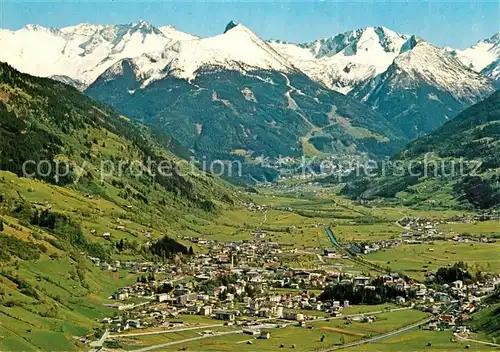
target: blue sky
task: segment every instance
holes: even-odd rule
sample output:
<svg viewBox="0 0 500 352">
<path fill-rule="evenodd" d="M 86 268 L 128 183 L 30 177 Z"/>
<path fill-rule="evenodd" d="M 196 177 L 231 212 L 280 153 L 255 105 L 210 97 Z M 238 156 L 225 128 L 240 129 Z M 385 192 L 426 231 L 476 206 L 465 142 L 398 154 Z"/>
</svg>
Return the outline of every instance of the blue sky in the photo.
<svg viewBox="0 0 500 352">
<path fill-rule="evenodd" d="M 345 31 L 370 26 L 383 25 L 401 33 L 415 34 L 437 45 L 463 48 L 498 32 L 500 27 L 500 1 L 395 1 L 389 2 L 375 1 L 310 1 L 306 2 L 288 1 L 246 1 L 242 2 L 216 1 L 137 1 L 114 0 L 88 1 L 84 0 L 28 1 L 0 0 L 0 28 L 18 29 L 27 24 L 34 23 L 46 26 L 61 27 L 84 22 L 106 24 L 128 23 L 143 19 L 157 26 L 171 24 L 180 30 L 202 36 L 209 36 L 221 33 L 231 19 L 244 24 L 265 39 L 281 39 L 296 42 L 302 42 L 329 36 Z"/>
</svg>

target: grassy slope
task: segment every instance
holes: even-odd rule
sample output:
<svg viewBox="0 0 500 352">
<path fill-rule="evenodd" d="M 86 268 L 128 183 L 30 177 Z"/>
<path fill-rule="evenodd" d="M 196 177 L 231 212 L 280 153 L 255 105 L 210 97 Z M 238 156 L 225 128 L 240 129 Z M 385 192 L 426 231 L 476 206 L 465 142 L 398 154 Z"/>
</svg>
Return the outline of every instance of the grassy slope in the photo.
<svg viewBox="0 0 500 352">
<path fill-rule="evenodd" d="M 86 241 L 99 244 L 114 258 L 137 258 L 137 251 L 117 252 L 114 243 L 124 239 L 139 246 L 148 240 L 143 233 L 150 230 L 153 239 L 166 234 L 173 236 L 180 230 L 187 235 L 194 219 L 210 219 L 232 204 L 236 196 L 233 189 L 219 180 L 206 176 L 192 168 L 177 155 L 186 157 L 186 152 L 169 137 L 151 131 L 132 122 L 108 108 L 89 99 L 72 88 L 60 83 L 19 73 L 7 65 L 0 64 L 0 218 L 5 225 L 1 236 L 14 237 L 28 243 L 33 249 L 35 244 L 44 245 L 45 251 L 38 252 L 39 258 L 20 260 L 22 248 L 13 249 L 10 258 L 0 259 L 0 350 L 78 350 L 83 349 L 72 336 L 82 336 L 98 326 L 103 316 L 114 314 L 112 310 L 103 306 L 106 297 L 119 287 L 134 281 L 135 277 L 126 273 L 108 275 L 90 264 L 79 251 L 54 232 L 30 224 L 29 219 L 36 208 L 65 216 L 80 226 Z M 164 178 L 138 177 L 126 172 L 122 175 L 115 174 L 100 181 L 101 164 L 108 161 L 137 160 L 142 168 L 148 156 L 160 161 L 166 160 L 180 171 Z M 56 180 L 52 177 L 23 178 L 21 166 L 26 160 L 69 160 L 73 171 L 68 178 Z M 28 214 L 14 212 L 21 204 L 27 209 Z M 104 232 L 111 232 L 111 239 L 101 237 Z M 193 218 L 183 218 L 188 212 Z M 119 231 L 116 226 L 125 226 Z"/>
<path fill-rule="evenodd" d="M 66 215 L 83 224 L 85 235 L 89 235 L 92 228 L 100 235 L 104 232 L 111 232 L 113 239 L 140 239 L 146 229 L 157 230 L 156 235 L 184 227 L 182 216 L 188 213 L 201 218 L 212 218 L 213 214 L 232 204 L 236 196 L 234 190 L 221 181 L 204 175 L 172 152 L 185 156 L 186 151 L 181 148 L 168 136 L 160 135 L 132 122 L 110 109 L 91 100 L 72 88 L 54 81 L 22 74 L 4 64 L 0 64 L 0 112 L 2 119 L 0 125 L 0 146 L 3 152 L 0 157 L 0 170 L 10 171 L 14 173 L 2 173 L 0 183 L 4 196 L 3 213 L 8 212 L 11 205 L 22 201 L 36 205 L 40 208 L 51 207 L 52 211 Z M 16 177 L 22 175 L 21 165 L 27 160 L 68 160 L 73 172 L 67 177 L 55 181 L 52 174 L 45 178 L 31 179 Z M 146 171 L 148 158 L 171 165 L 171 169 L 165 177 L 151 177 Z M 123 167 L 123 173 L 119 174 L 119 162 L 133 161 L 135 166 Z M 102 173 L 113 161 L 114 171 L 102 179 Z M 125 230 L 115 230 L 117 225 L 125 226 Z M 145 171 L 139 176 L 135 175 L 138 169 Z M 19 140 L 29 134 L 29 140 Z"/>
<path fill-rule="evenodd" d="M 311 351 L 339 346 L 342 340 L 347 343 L 359 340 L 364 337 L 380 335 L 418 321 L 424 319 L 428 314 L 419 311 L 410 310 L 378 314 L 376 322 L 370 323 L 353 322 L 347 325 L 343 319 L 332 319 L 327 322 L 319 322 L 309 323 L 315 328 L 311 329 L 296 326 L 292 326 L 282 329 L 269 329 L 272 337 L 270 340 L 255 340 L 247 335 L 232 335 L 225 337 L 192 342 L 164 349 L 164 351 L 174 351 L 185 346 L 188 350 L 201 351 L 233 351 L 237 349 L 241 351 L 275 351 L 280 350 L 280 345 L 284 345 L 286 351 L 292 350 L 292 345 L 295 345 L 294 351 Z M 252 340 L 253 345 L 245 344 L 247 340 Z M 325 335 L 324 342 L 319 340 Z M 327 328 L 340 330 L 333 331 Z"/>
<path fill-rule="evenodd" d="M 405 177 L 393 175 L 392 168 L 386 168 L 384 176 L 355 180 L 344 189 L 345 194 L 366 199 L 382 198 L 395 198 L 404 204 L 411 205 L 450 207 L 467 207 L 488 208 L 500 205 L 500 191 L 498 185 L 498 176 L 500 152 L 500 90 L 485 100 L 469 108 L 434 132 L 411 143 L 394 160 L 398 162 L 398 166 L 404 165 Z M 415 177 L 407 176 L 410 169 L 421 176 Z M 481 165 L 476 171 L 475 166 L 479 164 Z M 437 169 L 433 166 L 436 161 Z M 452 167 L 455 171 L 453 176 Z"/>
<path fill-rule="evenodd" d="M 472 315 L 470 323 L 475 332 L 479 332 L 484 334 L 490 339 L 496 341 L 500 339 L 500 294 L 497 294 L 495 301 L 497 303 L 493 303 L 488 307 L 482 310 L 477 313 Z"/>
<path fill-rule="evenodd" d="M 97 323 L 104 315 L 113 315 L 113 310 L 104 306 L 105 298 L 118 287 L 135 281 L 135 276 L 125 272 L 105 273 L 82 258 L 75 257 L 56 248 L 46 241 L 51 235 L 39 230 L 37 238 L 45 238 L 41 241 L 33 238 L 33 230 L 23 226 L 14 219 L 4 216 L 4 233 L 31 242 L 41 243 L 47 247 L 47 252 L 42 254 L 39 259 L 26 261 L 17 260 L 0 263 L 0 316 L 2 321 L 0 346 L 2 350 L 14 351 L 23 350 L 79 350 L 83 348 L 72 336 L 81 336 L 90 332 L 101 324 Z M 12 279 L 18 277 L 36 292 L 36 296 L 20 291 L 20 286 Z M 77 269 L 84 267 L 84 278 L 77 274 Z"/>
</svg>

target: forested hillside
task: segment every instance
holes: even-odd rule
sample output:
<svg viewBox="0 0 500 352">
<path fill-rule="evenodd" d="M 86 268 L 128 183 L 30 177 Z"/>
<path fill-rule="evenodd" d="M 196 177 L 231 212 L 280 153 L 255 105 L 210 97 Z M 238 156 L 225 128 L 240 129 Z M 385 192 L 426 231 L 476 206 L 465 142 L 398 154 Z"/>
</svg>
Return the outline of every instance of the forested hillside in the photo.
<svg viewBox="0 0 500 352">
<path fill-rule="evenodd" d="M 86 94 L 110 105 L 131 117 L 152 125 L 172 135 L 184 146 L 192 150 L 198 158 L 217 159 L 239 161 L 251 168 L 245 171 L 261 181 L 266 170 L 256 169 L 256 160 L 263 157 L 273 160 L 281 156 L 295 157 L 332 154 L 338 156 L 365 155 L 379 158 L 393 155 L 403 147 L 406 141 L 402 136 L 402 132 L 395 128 L 382 116 L 360 103 L 337 92 L 327 89 L 300 72 L 284 73 L 270 70 L 255 70 L 245 75 L 237 71 L 218 67 L 200 68 L 195 79 L 188 81 L 170 76 L 151 82 L 141 76 L 133 60 L 123 60 L 107 71 L 86 90 Z"/>
<path fill-rule="evenodd" d="M 481 159 L 484 168 L 495 168 L 500 166 L 500 91 L 497 91 L 488 98 L 481 102 L 467 109 L 455 118 L 449 121 L 436 131 L 409 144 L 409 146 L 396 157 L 402 159 L 408 159 L 417 157 L 430 152 L 435 154 L 442 158 L 451 157 L 461 157 L 469 159 Z"/>
<path fill-rule="evenodd" d="M 201 172 L 188 163 L 189 153 L 171 138 L 133 122 L 101 104 L 93 101 L 70 86 L 50 80 L 22 74 L 5 64 L 0 64 L 0 313 L 2 322 L 0 329 L 0 350 L 81 350 L 82 346 L 72 336 L 88 333 L 98 326 L 95 319 L 112 312 L 102 302 L 117 286 L 129 283 L 134 278 L 125 272 L 105 273 L 88 261 L 87 256 L 97 257 L 104 261 L 116 259 L 171 259 L 189 255 L 188 249 L 177 235 L 180 230 L 185 234 L 196 234 L 196 221 L 213 218 L 221 210 L 236 204 L 237 197 L 234 189 L 222 181 Z M 157 167 L 163 165 L 162 173 Z"/>
<path fill-rule="evenodd" d="M 396 198 L 408 204 L 433 205 L 487 209 L 498 206 L 500 202 L 500 91 L 497 91 L 485 100 L 467 109 L 436 131 L 411 143 L 406 149 L 393 158 L 392 162 L 379 172 L 377 177 L 352 178 L 342 192 L 352 197 L 361 199 Z"/>
</svg>

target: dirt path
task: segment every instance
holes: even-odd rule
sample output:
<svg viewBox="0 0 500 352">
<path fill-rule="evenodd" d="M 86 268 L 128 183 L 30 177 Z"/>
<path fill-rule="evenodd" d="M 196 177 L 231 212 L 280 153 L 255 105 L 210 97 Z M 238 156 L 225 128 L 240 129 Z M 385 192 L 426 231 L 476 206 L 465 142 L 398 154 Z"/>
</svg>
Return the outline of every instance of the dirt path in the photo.
<svg viewBox="0 0 500 352">
<path fill-rule="evenodd" d="M 338 328 L 328 327 L 321 327 L 320 330 L 325 331 L 334 332 L 339 333 L 344 335 L 362 337 L 364 337 L 367 336 L 361 333 L 358 333 L 351 331 L 346 330 Z"/>
</svg>

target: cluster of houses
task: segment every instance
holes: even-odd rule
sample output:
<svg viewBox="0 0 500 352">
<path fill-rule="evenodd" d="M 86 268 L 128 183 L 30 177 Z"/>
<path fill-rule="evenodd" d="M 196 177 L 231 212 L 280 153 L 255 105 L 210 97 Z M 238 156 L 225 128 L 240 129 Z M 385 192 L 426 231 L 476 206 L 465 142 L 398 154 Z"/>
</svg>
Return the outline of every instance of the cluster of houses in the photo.
<svg viewBox="0 0 500 352">
<path fill-rule="evenodd" d="M 132 273 L 141 274 L 145 274 L 150 273 L 154 274 L 159 273 L 166 273 L 175 275 L 181 270 L 180 266 L 158 263 L 147 261 L 124 261 L 114 260 L 109 262 L 89 255 L 88 259 L 102 270 L 105 271 L 113 271 L 115 272 L 121 269 L 128 270 Z"/>
<path fill-rule="evenodd" d="M 348 244 L 347 248 L 351 253 L 360 254 L 367 254 L 379 251 L 380 250 L 396 247 L 403 245 L 412 244 L 418 244 L 423 242 L 421 240 L 409 239 L 386 239 L 382 240 L 367 242 L 368 241 L 362 242 L 354 242 Z"/>
<path fill-rule="evenodd" d="M 466 285 L 461 280 L 457 280 L 450 284 L 445 284 L 441 285 L 441 292 L 436 292 L 428 288 L 428 292 L 433 292 L 436 298 L 452 303 L 448 308 L 435 304 L 427 306 L 423 309 L 437 315 L 437 319 L 428 324 L 427 329 L 432 330 L 451 330 L 459 334 L 466 334 L 469 332 L 466 324 L 471 314 L 481 309 L 484 305 L 483 298 L 493 292 L 500 282 L 500 276 L 492 277 L 485 282 Z M 427 303 L 433 303 L 439 300 L 433 301 L 428 300 Z"/>
<path fill-rule="evenodd" d="M 121 301 L 127 301 L 132 297 L 142 297 L 145 301 L 139 310 L 137 305 L 124 305 L 128 319 L 119 321 L 120 325 L 113 323 L 111 330 L 116 331 L 133 326 L 127 320 L 139 321 L 144 326 L 164 324 L 170 319 L 175 319 L 181 314 L 205 316 L 230 323 L 248 317 L 266 319 L 278 319 L 301 322 L 323 316 L 325 312 L 331 316 L 341 315 L 343 309 L 350 306 L 348 300 L 321 301 L 308 289 L 314 287 L 318 288 L 333 284 L 351 284 L 360 289 L 376 289 L 370 285 L 374 278 L 335 271 L 328 271 L 321 269 L 308 270 L 300 269 L 269 269 L 221 264 L 204 265 L 202 260 L 185 266 L 181 271 L 175 271 L 176 275 L 192 277 L 178 284 L 168 279 L 151 280 L 146 282 L 138 282 L 118 289 L 111 298 Z M 404 281 L 397 273 L 380 277 L 385 285 L 392 286 L 403 291 L 415 291 L 419 301 L 432 303 L 451 299 L 449 295 L 435 292 L 422 284 Z M 220 277 L 233 277 L 232 283 L 206 286 L 201 285 L 206 281 L 221 282 Z M 271 287 L 289 287 L 291 291 L 277 291 L 284 293 L 268 294 Z M 408 304 L 403 296 L 396 298 L 395 303 Z M 166 285 L 172 289 L 167 292 L 159 293 L 158 289 Z M 201 254 L 197 259 L 206 259 Z"/>
<path fill-rule="evenodd" d="M 252 202 L 246 202 L 245 205 L 246 209 L 250 211 L 260 211 L 262 212 L 267 210 L 267 206 L 265 205 L 259 205 Z"/>
<path fill-rule="evenodd" d="M 418 217 L 405 217 L 399 220 L 397 223 L 408 231 L 401 234 L 400 238 L 392 239 L 386 239 L 375 241 L 368 241 L 352 243 L 348 244 L 347 248 L 351 253 L 360 254 L 369 254 L 381 250 L 404 245 L 421 244 L 425 241 L 436 240 L 445 240 L 463 243 L 475 242 L 488 243 L 494 242 L 494 239 L 486 237 L 479 238 L 462 234 L 460 235 L 453 232 L 447 233 L 439 230 L 438 226 L 442 224 L 459 223 L 474 223 L 478 221 L 484 221 L 485 214 L 474 218 L 464 216 L 460 217 L 455 217 L 449 220 L 444 220 L 430 219 Z M 334 249 L 325 249 L 325 256 L 332 257 L 336 256 Z M 489 215 L 485 219 L 490 219 Z"/>
<path fill-rule="evenodd" d="M 334 317 L 342 314 L 342 310 L 351 306 L 348 300 L 319 301 L 317 295 L 307 290 L 269 294 L 269 291 L 263 291 L 251 297 L 245 291 L 246 285 L 252 285 L 248 279 L 253 275 L 247 276 L 243 273 L 235 283 L 215 287 L 206 292 L 197 292 L 199 287 L 196 281 L 188 281 L 175 286 L 167 280 L 156 280 L 145 283 L 139 282 L 116 291 L 112 298 L 119 300 L 126 300 L 134 295 L 142 295 L 149 300 L 142 304 L 130 305 L 131 310 L 124 311 L 122 315 L 103 319 L 102 323 L 107 325 L 111 331 L 119 332 L 133 328 L 137 329 L 156 326 L 169 328 L 183 326 L 182 315 L 199 315 L 225 322 L 227 326 L 237 323 L 250 328 L 259 321 L 272 319 L 305 324 L 307 320 L 323 318 L 325 313 Z M 460 334 L 468 332 L 463 323 L 470 315 L 481 307 L 481 298 L 500 282 L 500 276 L 485 283 L 466 286 L 460 279 L 450 285 L 442 285 L 441 290 L 434 289 L 419 283 L 407 282 L 396 274 L 377 277 L 384 285 L 393 286 L 403 291 L 414 292 L 412 303 L 416 304 L 424 310 L 436 315 L 437 319 L 428 324 L 427 329 L 435 330 L 452 329 Z M 371 289 L 373 278 L 358 276 L 350 279 L 342 279 L 338 284 L 353 283 L 360 289 Z M 157 287 L 168 284 L 174 288 L 169 293 L 155 293 Z M 411 304 L 402 295 L 396 298 L 395 303 L 402 305 Z M 369 323 L 375 320 L 375 317 L 362 316 L 360 321 Z M 300 276 L 305 275 L 305 271 L 296 271 Z M 451 302 L 453 310 L 446 308 Z M 252 269 L 248 273 L 258 270 Z M 324 312 L 319 314 L 314 312 Z"/>
<path fill-rule="evenodd" d="M 126 301 L 133 297 L 139 297 L 182 306 L 197 301 L 207 302 L 211 300 L 217 303 L 222 297 L 229 302 L 240 301 L 246 303 L 249 298 L 248 287 L 253 292 L 252 299 L 265 297 L 270 288 L 285 288 L 293 290 L 306 289 L 323 289 L 332 284 L 350 284 L 375 289 L 369 285 L 373 278 L 339 270 L 334 267 L 317 269 L 269 267 L 249 265 L 247 258 L 252 256 L 259 257 L 256 261 L 265 260 L 265 254 L 275 248 L 272 243 L 268 246 L 257 246 L 254 241 L 227 243 L 206 254 L 198 254 L 182 265 L 127 262 L 102 263 L 98 258 L 89 258 L 106 271 L 112 268 L 126 268 L 145 277 L 153 275 L 153 279 L 143 280 L 117 290 L 112 297 L 118 301 Z M 385 285 L 392 286 L 401 291 L 414 292 L 417 299 L 424 302 L 431 302 L 435 299 L 433 290 L 427 288 L 425 284 L 414 282 L 410 279 L 404 280 L 397 272 L 380 276 Z M 468 292 L 480 294 L 494 288 L 493 284 L 478 283 L 465 289 L 465 285 L 459 280 L 450 285 L 443 285 L 442 290 L 447 294 L 444 300 L 450 296 L 461 298 Z M 278 302 L 285 308 L 324 310 L 324 306 L 314 300 L 294 301 L 289 298 L 287 302 Z M 223 276 L 237 277 L 236 282 L 226 285 L 213 285 L 204 292 L 195 291 L 195 286 L 209 280 L 216 281 Z M 191 276 L 194 281 L 187 282 L 184 286 L 178 287 L 172 292 L 158 294 L 158 287 L 168 284 L 174 288 L 176 280 Z M 273 307 L 264 305 L 269 311 L 265 309 L 260 313 L 251 312 L 263 316 L 274 315 Z M 154 275 L 161 277 L 161 281 L 154 279 Z M 432 284 L 432 276 L 427 279 Z"/>
<path fill-rule="evenodd" d="M 280 320 L 302 324 L 311 319 L 327 316 L 338 316 L 350 304 L 348 300 L 340 299 L 329 301 L 319 301 L 317 294 L 311 293 L 311 289 L 322 290 L 331 285 L 352 285 L 358 290 L 375 290 L 374 279 L 380 284 L 392 287 L 403 292 L 393 302 L 402 305 L 416 304 L 440 317 L 428 329 L 458 326 L 457 321 L 461 321 L 476 308 L 474 297 L 486 294 L 493 289 L 500 279 L 468 286 L 458 280 L 449 285 L 436 286 L 430 279 L 431 286 L 402 277 L 397 273 L 389 273 L 376 278 L 352 273 L 335 267 L 307 268 L 280 267 L 280 254 L 296 250 L 281 243 L 273 242 L 265 231 L 254 231 L 253 239 L 227 243 L 196 237 L 183 237 L 183 241 L 188 241 L 207 250 L 187 258 L 187 262 L 175 264 L 126 261 L 107 262 L 94 257 L 88 258 L 103 270 L 115 271 L 122 269 L 138 274 L 139 281 L 120 288 L 109 298 L 116 300 L 116 307 L 122 312 L 118 315 L 101 321 L 112 331 L 122 331 L 133 328 L 180 326 L 184 324 L 181 315 L 199 315 L 232 324 L 245 324 L 249 326 L 260 320 Z M 353 253 L 364 254 L 404 244 L 421 243 L 421 239 L 404 235 L 400 238 L 370 242 L 351 243 L 348 248 Z M 399 223 L 409 230 L 440 236 L 436 228 L 440 221 L 415 218 L 404 218 Z M 464 302 L 468 306 L 443 314 L 441 302 Z M 342 255 L 337 249 L 327 248 L 323 253 L 327 258 Z M 249 203 L 248 207 L 260 211 L 265 210 Z M 375 317 L 361 317 L 368 322 L 373 321 Z M 263 332 L 261 338 L 269 338 L 268 332 Z M 130 302 L 137 302 L 141 298 L 140 304 Z M 249 329 L 255 333 L 256 329 Z"/>
<path fill-rule="evenodd" d="M 471 314 L 480 309 L 481 304 L 479 300 L 474 301 L 466 300 L 459 304 L 457 303 L 460 301 L 452 301 L 457 304 L 452 305 L 445 313 L 441 312 L 445 307 L 435 305 L 427 308 L 428 311 L 436 315 L 437 319 L 430 322 L 426 328 L 428 330 L 436 331 L 451 330 L 460 334 L 467 334 L 469 331 L 466 325 L 467 321 L 470 317 Z"/>
<path fill-rule="evenodd" d="M 416 233 L 423 234 L 425 233 L 431 235 L 436 235 L 438 234 L 443 235 L 443 233 L 439 233 L 437 229 L 439 225 L 448 223 L 447 221 L 440 219 L 429 219 L 421 217 L 404 217 L 397 222 L 403 227 L 408 230 L 411 230 Z"/>
<path fill-rule="evenodd" d="M 453 232 L 447 233 L 438 230 L 439 225 L 446 224 L 475 224 L 480 221 L 498 219 L 499 214 L 485 214 L 474 216 L 455 216 L 446 220 L 430 219 L 418 217 L 405 217 L 397 222 L 400 225 L 409 231 L 401 236 L 408 238 L 431 239 L 448 239 L 449 235 L 453 235 L 452 240 L 456 242 L 484 242 L 486 243 L 494 241 L 486 237 L 479 238 L 462 234 L 457 234 Z"/>
<path fill-rule="evenodd" d="M 88 256 L 88 260 L 89 258 L 93 263 L 104 271 L 117 271 L 121 268 L 130 268 L 130 263 L 121 263 L 121 262 L 117 260 L 110 263 L 106 261 L 104 261 L 97 257 Z"/>
<path fill-rule="evenodd" d="M 257 325 L 256 320 L 244 320 L 249 318 L 262 319 L 279 319 L 301 323 L 307 320 L 318 318 L 312 310 L 318 311 L 325 311 L 336 315 L 341 314 L 342 309 L 349 306 L 349 301 L 319 302 L 316 296 L 305 290 L 296 294 L 286 293 L 252 298 L 245 296 L 241 302 L 233 301 L 232 297 L 221 300 L 214 294 L 197 293 L 178 285 L 171 293 L 156 294 L 152 295 L 153 299 L 139 308 L 132 311 L 125 311 L 122 315 L 103 319 L 102 323 L 108 325 L 111 331 L 118 332 L 134 328 L 140 328 L 154 326 L 162 326 L 183 325 L 180 315 L 197 315 L 209 317 L 216 320 L 224 321 L 228 325 L 234 324 L 237 319 L 243 321 L 245 326 Z M 122 288 L 116 295 L 117 297 L 128 289 Z M 145 287 L 139 283 L 132 286 Z M 311 310 L 307 315 L 304 310 Z M 177 318 L 179 324 L 174 324 Z"/>
<path fill-rule="evenodd" d="M 191 237 L 183 237 L 183 241 L 189 241 L 207 249 L 207 254 L 200 254 L 191 262 L 196 263 L 201 263 L 204 265 L 210 265 L 227 264 L 233 266 L 237 263 L 239 265 L 266 266 L 272 265 L 279 262 L 279 256 L 286 251 L 286 244 L 270 241 L 265 231 L 253 231 L 253 240 L 245 240 L 232 242 L 222 243 L 218 241 Z"/>
</svg>

